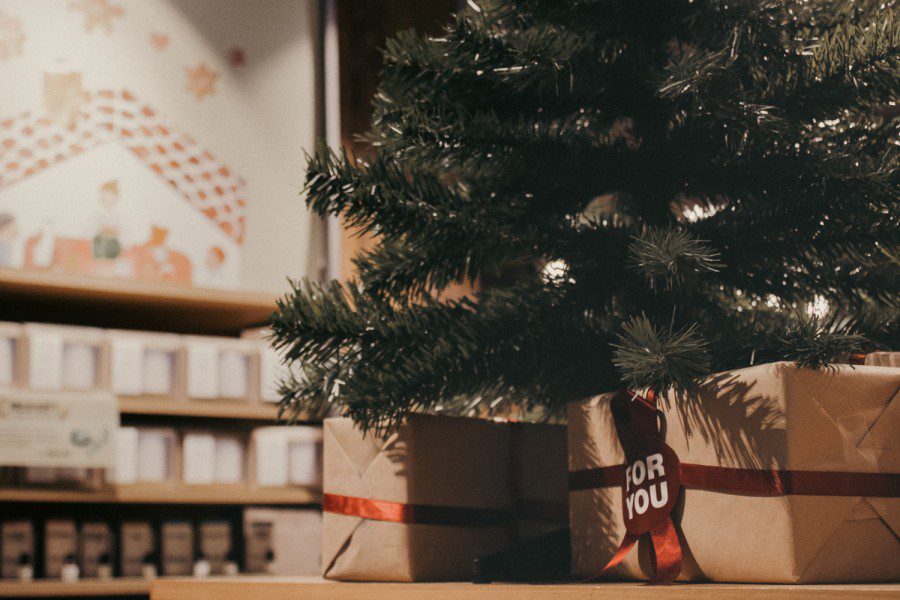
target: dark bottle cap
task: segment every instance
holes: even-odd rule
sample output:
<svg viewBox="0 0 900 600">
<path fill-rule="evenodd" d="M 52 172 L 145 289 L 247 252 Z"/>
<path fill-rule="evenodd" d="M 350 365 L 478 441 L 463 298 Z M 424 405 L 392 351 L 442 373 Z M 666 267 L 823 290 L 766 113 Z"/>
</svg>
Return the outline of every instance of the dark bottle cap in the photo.
<svg viewBox="0 0 900 600">
<path fill-rule="evenodd" d="M 31 556 L 27 553 L 21 553 L 18 559 L 18 566 L 27 566 L 31 564 Z"/>
</svg>

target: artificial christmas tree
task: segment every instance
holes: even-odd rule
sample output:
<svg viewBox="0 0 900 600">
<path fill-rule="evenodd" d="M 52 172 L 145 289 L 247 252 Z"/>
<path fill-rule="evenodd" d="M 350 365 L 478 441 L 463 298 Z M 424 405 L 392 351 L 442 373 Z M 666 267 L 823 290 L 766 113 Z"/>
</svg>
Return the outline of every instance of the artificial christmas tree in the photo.
<svg viewBox="0 0 900 600">
<path fill-rule="evenodd" d="M 672 429 L 676 451 L 700 463 L 702 491 L 681 495 L 679 476 L 696 485 L 695 471 L 682 471 L 650 402 L 638 429 L 626 418 L 585 432 L 569 450 L 575 470 L 609 469 L 609 478 L 587 485 L 573 473 L 573 543 L 577 569 L 588 576 L 621 559 L 639 539 L 655 553 L 658 581 L 684 576 L 787 581 L 829 579 L 828 568 L 802 572 L 803 538 L 816 528 L 803 521 L 819 506 L 842 508 L 863 499 L 852 518 L 895 525 L 900 492 L 894 454 L 881 438 L 868 440 L 859 460 L 825 460 L 844 447 L 832 439 L 820 440 L 824 458 L 791 454 L 808 450 L 813 398 L 802 395 L 824 382 L 810 369 L 878 347 L 897 347 L 900 274 L 897 198 L 897 126 L 900 54 L 895 2 L 704 0 L 611 2 L 607 0 L 468 0 L 469 8 L 438 37 L 424 39 L 409 31 L 389 43 L 370 133 L 373 155 L 365 162 L 322 149 L 310 160 L 306 183 L 309 207 L 379 236 L 374 250 L 356 259 L 360 280 L 345 286 L 297 282 L 271 321 L 275 344 L 298 369 L 283 387 L 282 407 L 289 415 L 338 406 L 365 430 L 390 431 L 414 411 L 472 412 L 515 406 L 560 413 L 569 401 L 582 422 L 604 424 L 590 410 L 614 407 L 609 397 L 596 407 L 583 399 L 626 386 L 653 397 L 673 390 L 670 425 L 695 408 L 708 429 Z M 730 500 L 719 493 L 730 477 L 749 482 L 730 489 L 743 494 L 762 476 L 757 492 L 776 497 L 770 504 L 743 499 L 735 524 L 751 523 L 755 506 L 772 518 L 755 535 L 781 537 L 781 557 L 795 562 L 773 566 L 717 550 L 734 541 L 732 531 L 693 527 Z M 865 532 L 853 532 L 834 580 L 896 578 L 896 534 L 878 530 L 875 561 L 865 573 Z M 726 403 L 714 401 L 729 390 L 715 373 L 786 359 L 812 383 L 772 399 L 764 393 L 776 387 L 763 364 Z M 847 398 L 841 432 L 865 423 L 893 423 L 892 395 L 880 388 L 875 400 Z M 788 414 L 777 441 L 767 420 L 734 432 L 726 425 L 771 403 Z M 621 486 L 627 536 L 615 554 L 619 529 L 602 525 L 610 507 L 598 486 Z M 736 435 L 753 451 L 770 450 L 770 460 L 748 451 L 740 465 L 714 453 Z M 477 297 L 441 301 L 440 291 L 459 281 L 482 282 Z M 591 451 L 597 435 L 621 445 L 626 463 Z M 678 405 L 681 392 L 696 394 L 701 384 L 711 404 Z M 895 390 L 900 371 L 884 368 L 870 375 Z M 812 505 L 800 496 L 810 493 L 835 497 Z M 623 406 L 637 406 L 636 393 L 619 392 Z M 626 575 L 648 575 L 628 559 Z M 781 485 L 797 477 L 814 487 Z M 659 480 L 657 476 L 673 487 L 664 499 Z M 691 536 L 703 550 L 691 557 Z M 836 508 L 828 526 L 842 523 Z"/>
<path fill-rule="evenodd" d="M 375 249 L 356 259 L 360 281 L 347 286 L 297 282 L 272 321 L 275 343 L 303 372 L 283 388 L 283 408 L 289 414 L 336 403 L 367 429 L 395 426 L 408 412 L 514 404 L 561 411 L 567 402 L 617 388 L 686 386 L 713 372 L 784 358 L 818 366 L 862 345 L 896 347 L 898 290 L 897 161 L 898 34 L 894 4 L 875 1 L 644 1 L 473 0 L 440 37 L 423 39 L 408 31 L 389 42 L 371 130 L 372 157 L 363 162 L 322 150 L 310 160 L 306 183 L 308 206 L 379 236 Z M 435 297 L 448 284 L 462 280 L 486 282 L 478 297 L 443 302 Z"/>
</svg>

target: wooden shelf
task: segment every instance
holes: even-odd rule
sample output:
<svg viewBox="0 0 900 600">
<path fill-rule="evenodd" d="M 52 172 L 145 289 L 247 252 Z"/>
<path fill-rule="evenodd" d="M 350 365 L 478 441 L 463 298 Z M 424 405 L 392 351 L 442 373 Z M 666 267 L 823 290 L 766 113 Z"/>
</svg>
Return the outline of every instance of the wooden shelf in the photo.
<svg viewBox="0 0 900 600">
<path fill-rule="evenodd" d="M 274 425 L 278 418 L 278 405 L 273 403 L 221 399 L 215 400 L 175 400 L 168 398 L 155 396 L 119 397 L 118 401 L 120 413 L 130 415 L 149 415 L 194 418 L 227 419 L 266 422 Z"/>
<path fill-rule="evenodd" d="M 117 578 L 112 580 L 84 579 L 74 583 L 66 583 L 56 580 L 37 580 L 25 583 L 14 581 L 0 581 L 0 598 L 44 598 L 63 597 L 148 596 L 151 582 L 141 578 Z"/>
<path fill-rule="evenodd" d="M 58 323 L 70 323 L 104 327 L 116 327 L 203 334 L 235 334 L 248 327 L 264 324 L 276 306 L 276 294 L 201 289 L 162 283 L 154 284 L 123 280 L 82 277 L 35 271 L 0 268 L 0 319 L 16 321 L 30 320 Z"/>
<path fill-rule="evenodd" d="M 900 585 L 824 585 L 810 586 L 743 584 L 677 584 L 663 589 L 638 583 L 570 584 L 500 584 L 478 585 L 466 583 L 336 583 L 314 578 L 257 579 L 240 577 L 227 580 L 197 580 L 173 578 L 155 581 L 151 586 L 151 600 L 255 600 L 262 597 L 271 600 L 303 599 L 308 600 L 467 600 L 475 596 L 482 600 L 653 600 L 663 597 L 672 600 L 697 600 L 701 598 L 737 600 L 820 598 L 846 599 L 863 598 L 897 598 L 900 594 Z"/>
<path fill-rule="evenodd" d="M 61 503 L 106 504 L 116 503 L 128 504 L 242 505 L 259 506 L 291 506 L 317 504 L 321 502 L 321 492 L 317 489 L 301 487 L 269 488 L 252 487 L 236 484 L 203 485 L 139 483 L 131 485 L 113 486 L 96 491 L 49 488 L 28 488 L 12 487 L 0 488 L 0 502 Z"/>
</svg>

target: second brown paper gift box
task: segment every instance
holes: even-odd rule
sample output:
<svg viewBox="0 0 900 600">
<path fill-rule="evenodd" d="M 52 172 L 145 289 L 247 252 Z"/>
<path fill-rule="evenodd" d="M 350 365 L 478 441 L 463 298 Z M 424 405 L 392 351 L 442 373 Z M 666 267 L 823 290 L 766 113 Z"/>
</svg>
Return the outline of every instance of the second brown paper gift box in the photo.
<svg viewBox="0 0 900 600">
<path fill-rule="evenodd" d="M 413 415 L 394 433 L 384 438 L 363 433 L 344 417 L 324 420 L 323 575 L 330 579 L 388 581 L 465 580 L 472 577 L 473 560 L 508 548 L 530 537 L 566 526 L 566 438 L 563 426 L 512 423 L 457 417 Z"/>
<path fill-rule="evenodd" d="M 794 583 L 900 580 L 900 448 L 897 444 L 900 430 L 900 369 L 847 365 L 816 370 L 798 368 L 790 363 L 766 364 L 713 376 L 696 394 L 671 394 L 659 399 L 664 440 L 679 458 L 683 489 L 671 517 L 682 552 L 679 580 Z M 611 394 L 569 405 L 569 457 L 573 489 L 570 498 L 574 572 L 585 577 L 598 576 L 625 537 L 623 490 L 625 458 L 618 434 L 622 418 L 613 419 L 611 407 L 641 407 L 634 395 Z M 653 545 L 646 534 L 618 566 L 603 574 L 607 577 L 645 579 L 654 574 Z M 704 475 L 713 482 L 722 473 L 751 484 L 753 491 L 712 489 L 701 480 Z M 621 483 L 610 475 L 604 483 L 602 473 L 613 473 L 618 467 Z"/>
</svg>

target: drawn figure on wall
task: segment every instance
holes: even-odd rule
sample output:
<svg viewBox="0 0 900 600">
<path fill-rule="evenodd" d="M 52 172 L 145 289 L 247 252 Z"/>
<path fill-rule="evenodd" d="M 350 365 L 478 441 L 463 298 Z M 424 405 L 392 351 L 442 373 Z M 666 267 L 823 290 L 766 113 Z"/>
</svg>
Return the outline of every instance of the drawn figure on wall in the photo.
<svg viewBox="0 0 900 600">
<path fill-rule="evenodd" d="M 15 218 L 11 213 L 0 213 L 0 267 L 15 266 L 14 261 L 16 247 L 15 245 L 19 236 L 19 232 L 16 223 Z"/>
<path fill-rule="evenodd" d="M 92 254 L 95 259 L 103 259 L 112 260 L 118 257 L 122 249 L 119 239 L 119 224 L 117 216 L 117 207 L 119 199 L 119 189 L 117 180 L 112 180 L 103 184 L 100 189 L 99 196 L 100 209 L 97 214 L 98 231 L 93 239 Z"/>
<path fill-rule="evenodd" d="M 199 270 L 196 275 L 195 285 L 208 288 L 219 288 L 227 286 L 227 279 L 228 275 L 225 271 L 225 260 L 226 258 L 224 250 L 218 246 L 211 246 L 207 251 L 205 259 L 205 270 Z"/>
</svg>

